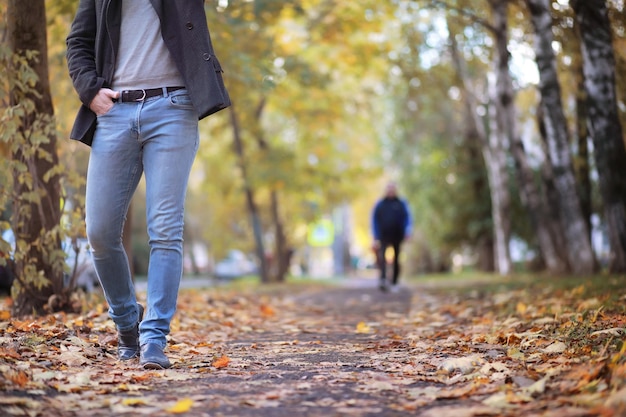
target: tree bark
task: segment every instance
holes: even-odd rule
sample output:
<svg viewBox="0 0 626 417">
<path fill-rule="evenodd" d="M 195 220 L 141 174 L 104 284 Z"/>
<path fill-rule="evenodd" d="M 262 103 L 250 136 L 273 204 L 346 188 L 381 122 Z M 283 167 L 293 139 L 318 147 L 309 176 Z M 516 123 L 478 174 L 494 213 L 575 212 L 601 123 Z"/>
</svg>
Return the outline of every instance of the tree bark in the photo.
<svg viewBox="0 0 626 417">
<path fill-rule="evenodd" d="M 511 104 L 512 96 L 504 80 L 509 74 L 509 62 L 507 46 L 508 31 L 507 18 L 508 2 L 504 0 L 491 0 L 490 4 L 493 16 L 493 26 L 496 48 L 494 52 L 494 74 L 489 79 L 491 102 L 489 108 L 489 145 L 485 157 L 490 175 L 490 179 L 492 198 L 496 253 L 496 268 L 501 275 L 508 275 L 511 271 L 511 262 L 509 246 L 511 231 L 509 179 L 506 160 L 507 134 L 508 133 L 506 107 Z"/>
<path fill-rule="evenodd" d="M 576 18 L 579 24 L 582 40 L 583 68 L 585 76 L 585 87 L 587 91 L 590 133 L 594 144 L 594 155 L 599 176 L 599 184 L 604 206 L 604 218 L 607 228 L 611 250 L 610 272 L 626 272 L 626 169 L 626 152 L 622 127 L 619 119 L 616 94 L 615 70 L 616 69 L 611 30 L 606 1 L 602 0 L 573 0 L 571 4 L 576 14 Z"/>
<path fill-rule="evenodd" d="M 516 164 L 516 169 L 520 186 L 520 195 L 522 203 L 528 211 L 547 270 L 554 274 L 561 274 L 567 272 L 569 268 L 567 259 L 563 259 L 558 249 L 558 245 L 551 230 L 552 229 L 550 211 L 545 197 L 542 193 L 543 189 L 536 185 L 533 172 L 529 165 L 523 142 L 516 132 L 514 115 L 512 109 L 507 110 L 508 118 L 509 137 L 512 142 L 511 150 Z M 512 82 L 508 72 L 504 81 L 507 85 L 507 90 L 512 94 Z M 536 29 L 538 27 L 536 22 L 537 16 L 533 14 L 533 20 Z"/>
<path fill-rule="evenodd" d="M 284 282 L 288 271 L 291 258 L 291 251 L 288 245 L 287 238 L 284 229 L 284 223 L 280 213 L 280 202 L 278 192 L 274 185 L 270 183 L 270 201 L 271 217 L 274 228 L 275 241 L 274 254 L 272 258 L 272 266 L 268 265 L 268 280 L 271 282 Z M 262 151 L 266 152 L 270 152 L 270 147 L 261 130 L 260 122 L 266 102 L 266 98 L 262 98 L 257 107 L 255 113 L 255 120 L 257 123 L 257 129 L 255 133 L 257 144 Z"/>
<path fill-rule="evenodd" d="M 25 97 L 35 103 L 35 112 L 26 116 L 20 129 L 24 137 L 28 138 L 34 134 L 45 134 L 48 142 L 38 144 L 40 151 L 30 157 L 25 147 L 13 153 L 12 158 L 25 164 L 32 178 L 32 182 L 19 180 L 21 174 L 15 173 L 14 190 L 17 196 L 27 195 L 34 191 L 40 194 L 39 201 L 28 201 L 18 197 L 14 203 L 12 223 L 16 239 L 25 242 L 26 254 L 15 260 L 16 275 L 19 290 L 13 304 L 13 314 L 17 316 L 44 312 L 46 308 L 61 309 L 66 307 L 65 303 L 59 301 L 64 290 L 63 281 L 63 259 L 58 228 L 61 216 L 60 199 L 61 192 L 59 175 L 47 176 L 50 171 L 58 166 L 58 157 L 56 151 L 56 135 L 53 123 L 53 108 L 49 82 L 47 53 L 46 14 L 44 0 L 9 0 L 7 10 L 7 22 L 9 43 L 13 52 L 19 54 L 29 51 L 38 51 L 37 58 L 29 62 L 39 78 L 36 87 L 37 95 L 31 93 Z M 27 278 L 34 270 L 48 280 L 49 285 L 41 286 L 35 285 Z M 16 91 L 11 97 L 11 105 L 18 105 L 19 95 Z"/>
<path fill-rule="evenodd" d="M 562 106 L 560 86 L 557 75 L 555 55 L 552 46 L 553 37 L 552 32 L 552 19 L 549 13 L 550 4 L 548 0 L 526 0 L 532 15 L 532 22 L 535 29 L 535 49 L 536 61 L 539 69 L 540 81 L 539 87 L 542 98 L 541 103 L 548 146 L 548 154 L 554 176 L 555 186 L 559 196 L 559 214 L 564 230 L 569 264 L 573 273 L 578 275 L 591 274 L 594 270 L 595 262 L 591 245 L 588 228 L 582 212 L 570 151 L 570 139 L 566 121 Z"/>
<path fill-rule="evenodd" d="M 566 240 L 563 226 L 560 219 L 559 208 L 559 196 L 555 186 L 553 167 L 547 157 L 541 165 L 541 181 L 544 191 L 544 206 L 547 207 L 547 221 L 550 234 L 561 259 L 568 260 L 568 254 L 566 248 Z M 543 106 L 540 104 L 537 109 L 537 114 L 536 116 L 538 129 L 541 137 L 541 145 L 544 155 L 548 155 L 548 143 L 547 139 L 543 113 Z M 568 264 L 568 271 L 572 271 Z"/>
<path fill-rule="evenodd" d="M 593 213 L 593 205 L 590 160 L 590 143 L 591 139 L 589 129 L 589 115 L 587 105 L 587 96 L 585 88 L 585 80 L 580 40 L 580 31 L 577 22 L 574 22 L 573 36 L 576 40 L 573 46 L 575 49 L 571 54 L 573 58 L 571 67 L 574 74 L 576 87 L 576 110 L 575 135 L 577 152 L 574 156 L 574 167 L 577 180 L 582 212 L 591 235 L 592 230 L 591 217 Z"/>
<path fill-rule="evenodd" d="M 527 155 L 522 140 L 518 137 L 514 140 L 511 150 L 516 164 L 516 168 L 520 189 L 520 196 L 522 203 L 527 211 L 536 236 L 547 271 L 553 274 L 563 274 L 569 271 L 567 260 L 562 258 L 560 253 L 557 249 L 557 245 L 553 238 L 551 231 L 550 218 L 550 213 L 549 209 L 546 205 L 546 200 L 541 194 L 541 190 L 535 185 L 534 174 L 527 161 Z"/>
<path fill-rule="evenodd" d="M 253 190 L 249 182 L 245 154 L 241 132 L 236 110 L 233 104 L 229 109 L 231 124 L 233 130 L 234 148 L 238 158 L 243 180 L 247 206 L 250 214 L 253 232 L 256 245 L 257 256 L 259 261 L 261 282 L 265 283 L 269 283 L 269 278 L 264 246 L 262 225 L 257 204 L 256 203 Z"/>
<path fill-rule="evenodd" d="M 275 264 L 273 281 L 278 282 L 284 282 L 288 271 L 291 258 L 291 253 L 284 230 L 284 225 L 280 214 L 278 192 L 273 189 L 270 194 L 271 202 L 271 209 L 275 232 Z"/>
<path fill-rule="evenodd" d="M 460 56 L 457 43 L 455 38 L 456 34 L 452 30 L 453 25 L 448 24 L 451 53 L 453 64 L 461 83 L 461 92 L 464 109 L 464 138 L 465 144 L 464 148 L 468 154 L 468 158 L 476 170 L 486 171 L 486 160 L 481 157 L 481 150 L 488 149 L 488 142 L 482 119 L 477 113 L 478 103 L 468 73 Z M 493 272 L 495 268 L 493 227 L 489 234 L 481 232 L 476 238 L 475 245 L 478 258 L 477 264 L 480 271 Z M 475 174 L 472 185 L 475 197 L 479 199 L 489 195 L 490 190 L 484 176 Z M 485 217 L 489 217 L 492 213 L 485 213 Z"/>
</svg>

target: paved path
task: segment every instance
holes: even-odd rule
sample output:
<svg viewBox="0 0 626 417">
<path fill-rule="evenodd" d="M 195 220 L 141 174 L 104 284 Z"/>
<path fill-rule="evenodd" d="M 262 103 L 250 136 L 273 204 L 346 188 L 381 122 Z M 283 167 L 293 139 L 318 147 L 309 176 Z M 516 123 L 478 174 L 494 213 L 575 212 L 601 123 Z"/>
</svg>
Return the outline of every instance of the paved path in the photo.
<svg viewBox="0 0 626 417">
<path fill-rule="evenodd" d="M 356 415 L 361 416 L 405 416 L 407 410 L 400 409 L 393 392 L 385 390 L 385 380 L 389 378 L 389 369 L 403 365 L 394 363 L 395 352 L 404 351 L 400 356 L 406 357 L 406 344 L 394 338 L 394 333 L 386 328 L 386 324 L 407 314 L 411 307 L 412 293 L 407 287 L 397 293 L 382 293 L 376 286 L 376 280 L 346 280 L 346 286 L 337 288 L 330 287 L 289 296 L 289 320 L 282 319 L 275 329 L 251 332 L 226 342 L 223 349 L 233 361 L 224 372 L 218 372 L 174 386 L 169 383 L 152 387 L 157 391 L 162 389 L 164 398 L 188 397 L 195 398 L 209 406 L 203 413 L 196 408 L 189 416 L 264 416 L 271 417 Z"/>
</svg>

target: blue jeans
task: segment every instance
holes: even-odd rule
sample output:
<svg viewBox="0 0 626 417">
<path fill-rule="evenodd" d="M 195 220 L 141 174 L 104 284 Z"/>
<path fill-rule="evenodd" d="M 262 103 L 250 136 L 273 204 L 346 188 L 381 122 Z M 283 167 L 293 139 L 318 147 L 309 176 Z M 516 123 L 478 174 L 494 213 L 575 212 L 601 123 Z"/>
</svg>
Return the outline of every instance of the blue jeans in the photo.
<svg viewBox="0 0 626 417">
<path fill-rule="evenodd" d="M 108 113 L 99 117 L 89 160 L 86 191 L 86 227 L 96 270 L 109 306 L 109 313 L 119 331 L 133 329 L 138 320 L 137 300 L 127 257 L 122 242 L 122 231 L 131 199 L 143 174 L 145 174 L 147 227 L 150 249 L 147 295 L 147 308 L 140 326 L 140 344 L 157 343 L 164 349 L 172 318 L 175 313 L 179 287 L 182 274 L 184 203 L 189 174 L 197 151 L 199 139 L 198 118 L 186 90 L 178 90 L 165 97 L 153 97 L 142 102 L 116 103 Z"/>
</svg>

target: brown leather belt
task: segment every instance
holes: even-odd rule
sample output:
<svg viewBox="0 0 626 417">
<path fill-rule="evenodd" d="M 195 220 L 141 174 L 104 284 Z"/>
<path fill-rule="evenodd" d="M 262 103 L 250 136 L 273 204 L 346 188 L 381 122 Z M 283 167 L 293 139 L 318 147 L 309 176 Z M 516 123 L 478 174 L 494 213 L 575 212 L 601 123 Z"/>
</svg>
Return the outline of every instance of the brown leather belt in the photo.
<svg viewBox="0 0 626 417">
<path fill-rule="evenodd" d="M 159 96 L 163 96 L 164 92 L 164 88 L 154 88 L 152 89 L 128 90 L 122 91 L 118 100 L 120 102 L 140 102 L 150 98 Z M 166 87 L 165 89 L 168 94 L 181 89 L 186 88 L 179 86 L 177 87 Z"/>
</svg>

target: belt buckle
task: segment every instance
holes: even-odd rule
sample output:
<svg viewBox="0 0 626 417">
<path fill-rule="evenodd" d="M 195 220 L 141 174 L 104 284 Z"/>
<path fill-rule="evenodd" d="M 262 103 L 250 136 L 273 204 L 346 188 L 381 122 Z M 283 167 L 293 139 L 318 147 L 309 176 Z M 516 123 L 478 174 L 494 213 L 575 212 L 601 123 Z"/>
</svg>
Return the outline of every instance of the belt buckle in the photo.
<svg viewBox="0 0 626 417">
<path fill-rule="evenodd" d="M 142 97 L 135 100 L 133 101 L 139 102 L 143 101 L 146 97 L 146 93 L 145 89 L 141 89 L 141 90 L 143 94 L 143 96 Z"/>
</svg>

